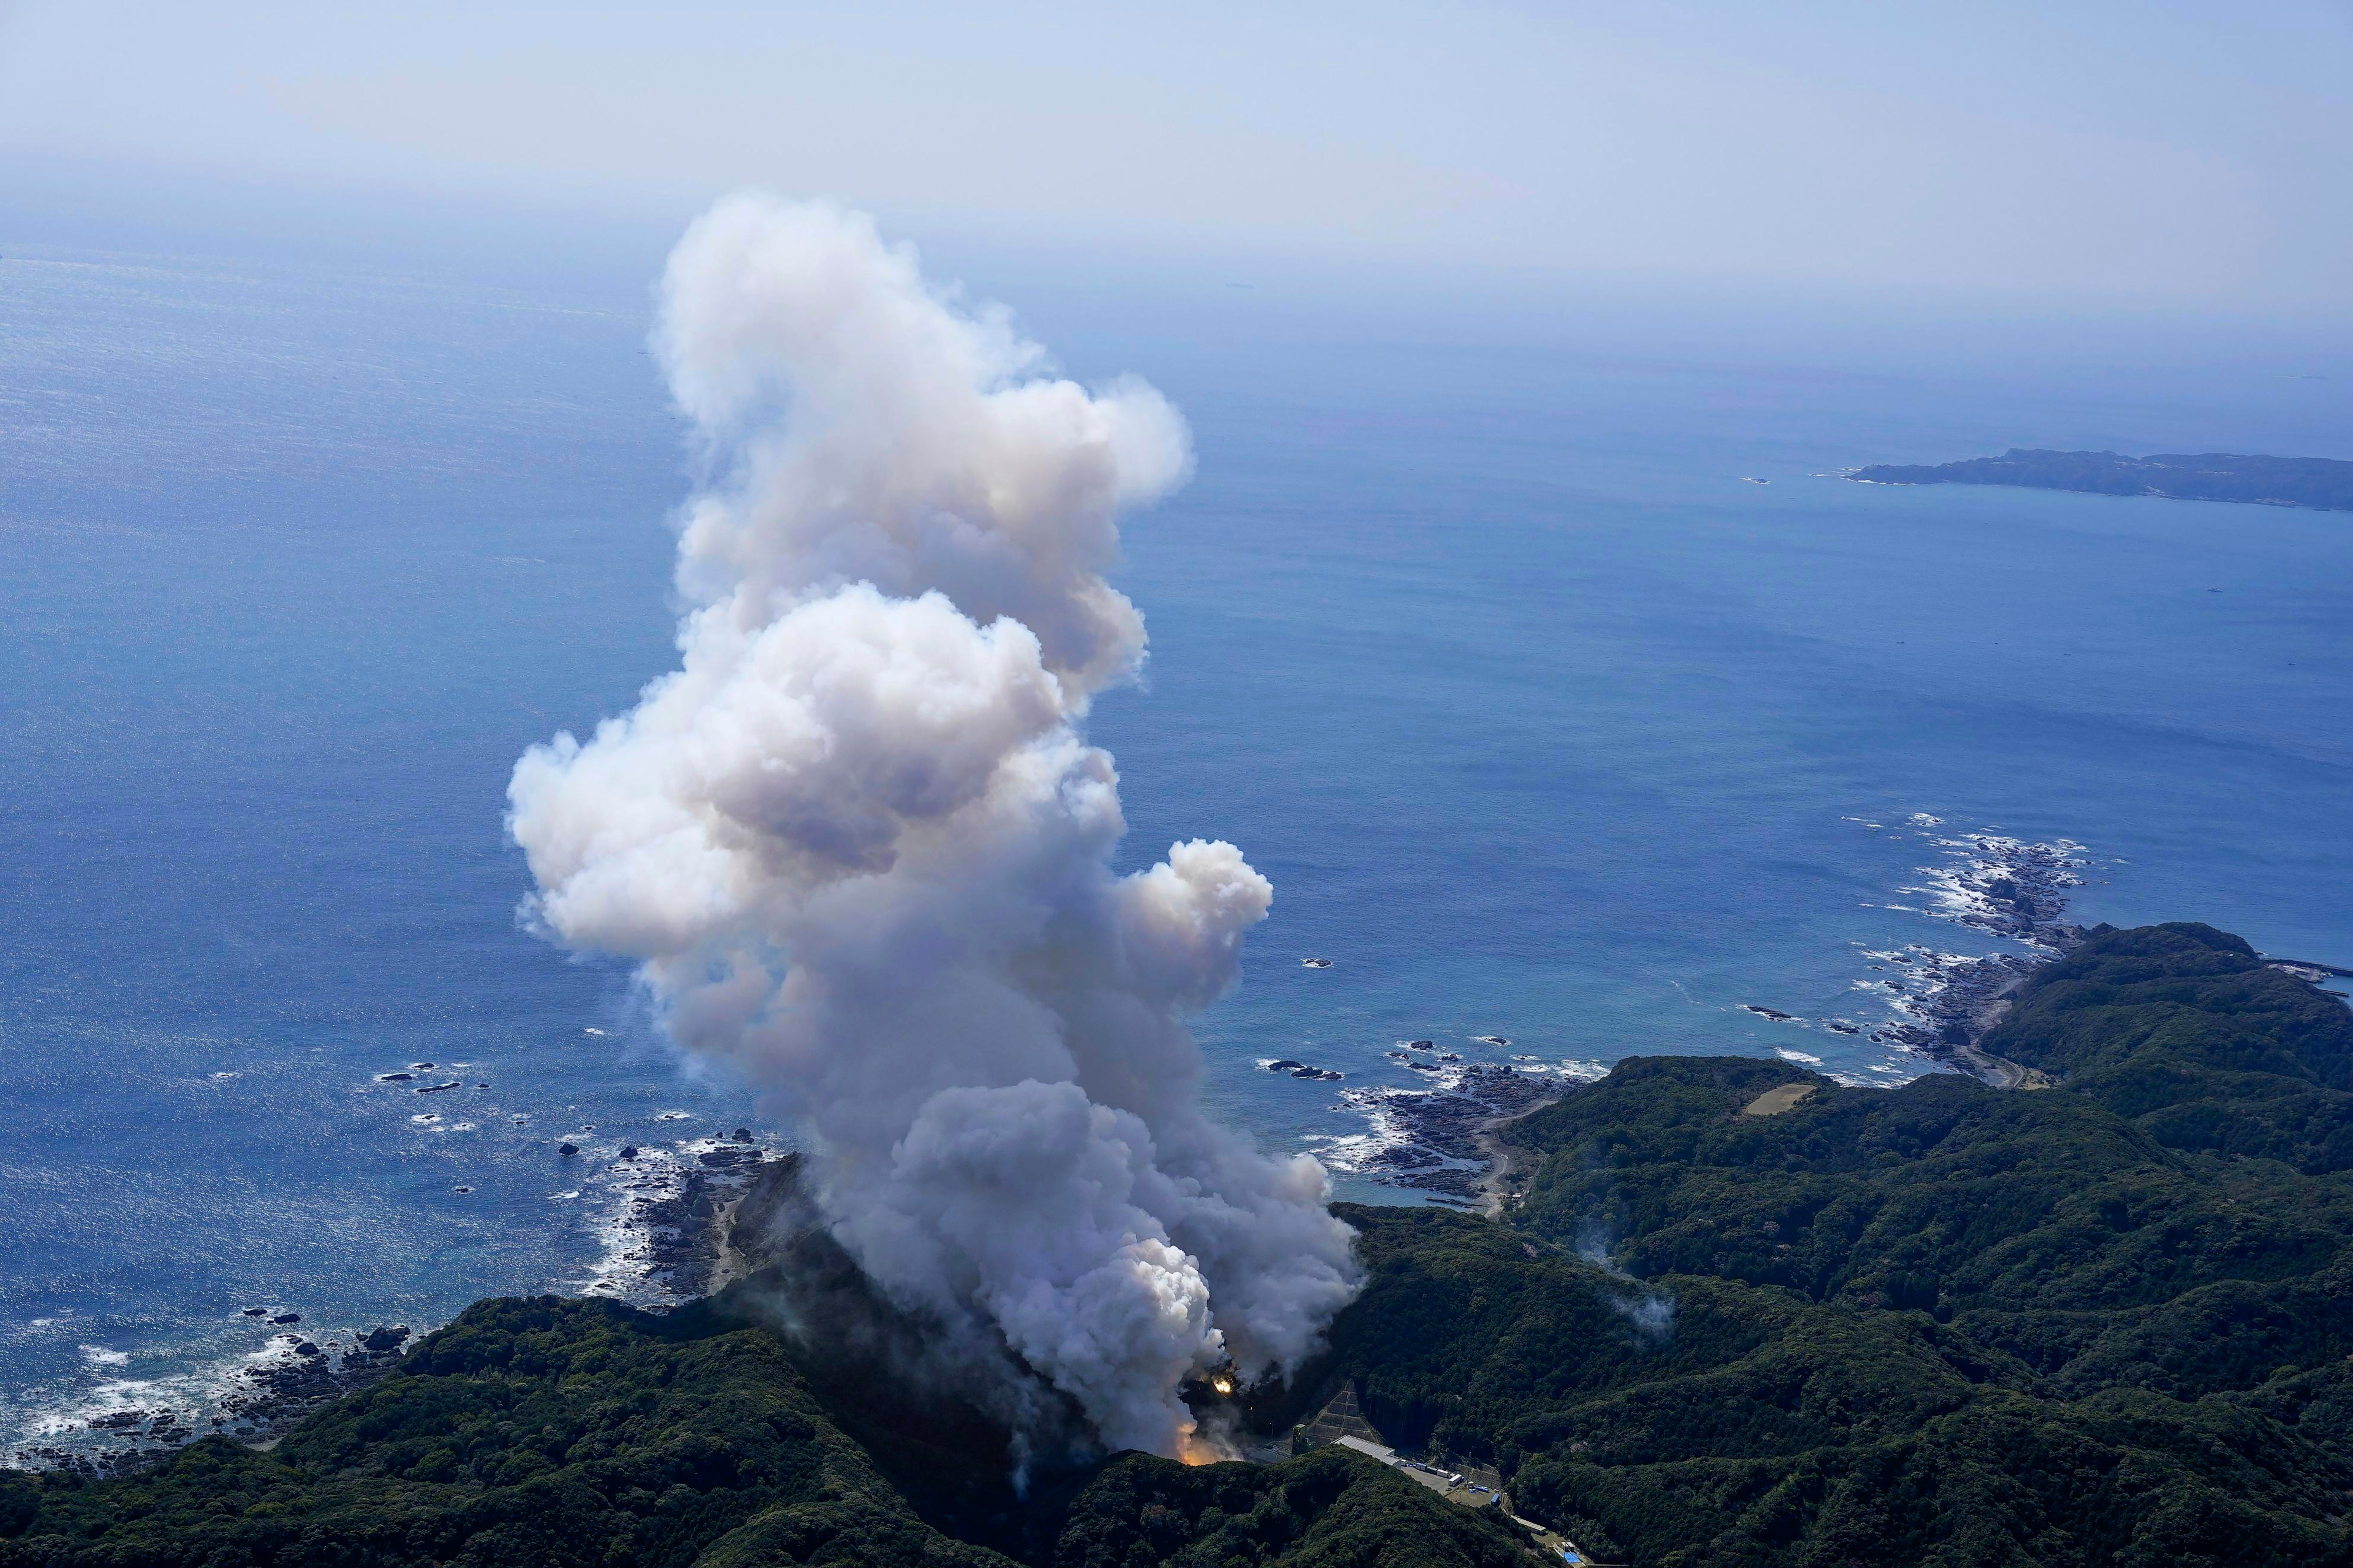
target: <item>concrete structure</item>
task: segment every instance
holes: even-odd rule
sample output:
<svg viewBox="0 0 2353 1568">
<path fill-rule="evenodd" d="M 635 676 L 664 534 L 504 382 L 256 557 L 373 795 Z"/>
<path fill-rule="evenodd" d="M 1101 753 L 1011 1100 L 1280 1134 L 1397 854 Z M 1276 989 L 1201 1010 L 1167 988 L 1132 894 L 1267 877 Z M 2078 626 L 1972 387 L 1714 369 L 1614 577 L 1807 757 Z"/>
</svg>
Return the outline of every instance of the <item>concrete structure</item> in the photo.
<svg viewBox="0 0 2353 1568">
<path fill-rule="evenodd" d="M 1353 1436 L 1379 1447 L 1382 1438 L 1363 1415 L 1352 1385 L 1345 1385 L 1299 1432 L 1293 1449 L 1300 1451 Z"/>
<path fill-rule="evenodd" d="M 1454 1471 L 1404 1456 L 1384 1443 L 1363 1414 L 1352 1387 L 1345 1386 L 1310 1421 L 1293 1430 L 1293 1452 L 1330 1444 L 1344 1447 L 1400 1471 L 1420 1484 L 1459 1504 L 1473 1507 L 1494 1507 L 1529 1533 L 1531 1547 L 1546 1559 L 1571 1568 L 1600 1568 L 1567 1538 L 1510 1511 L 1499 1475 L 1490 1469 L 1470 1465 Z"/>
<path fill-rule="evenodd" d="M 1598 1568 L 1567 1539 L 1534 1521 L 1514 1514 L 1508 1517 L 1533 1534 L 1538 1546 L 1549 1556 L 1556 1556 L 1570 1568 Z"/>
<path fill-rule="evenodd" d="M 1352 1387 L 1344 1387 L 1311 1421 L 1294 1431 L 1294 1452 L 1328 1444 L 1344 1446 L 1405 1473 L 1411 1479 L 1458 1503 L 1476 1507 L 1495 1506 L 1503 1500 L 1502 1480 L 1493 1470 L 1470 1465 L 1456 1470 L 1402 1455 L 1381 1441 L 1380 1436 L 1364 1417 Z"/>
</svg>

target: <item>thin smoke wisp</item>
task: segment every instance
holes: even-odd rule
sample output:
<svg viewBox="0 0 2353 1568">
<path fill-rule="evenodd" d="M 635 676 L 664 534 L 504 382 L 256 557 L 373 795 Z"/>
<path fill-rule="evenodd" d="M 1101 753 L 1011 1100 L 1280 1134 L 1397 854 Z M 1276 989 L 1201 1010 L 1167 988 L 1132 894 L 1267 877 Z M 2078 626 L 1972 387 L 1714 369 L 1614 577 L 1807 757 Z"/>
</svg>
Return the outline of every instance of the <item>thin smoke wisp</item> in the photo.
<svg viewBox="0 0 2353 1568">
<path fill-rule="evenodd" d="M 978 1360 L 1017 1363 L 1076 1402 L 1105 1444 L 1178 1456 L 1201 1446 L 1179 1384 L 1230 1358 L 1248 1375 L 1295 1368 L 1361 1279 L 1315 1161 L 1270 1156 L 1203 1116 L 1189 1017 L 1235 982 L 1242 934 L 1268 912 L 1272 889 L 1230 843 L 1192 839 L 1135 875 L 1110 869 L 1123 825 L 1113 763 L 1081 730 L 1093 696 L 1137 672 L 1146 642 L 1137 609 L 1108 583 L 1122 513 L 1168 494 L 1190 471 L 1188 429 L 1160 394 L 1134 380 L 1092 390 L 1056 376 L 1005 316 L 925 282 L 913 251 L 885 245 L 868 218 L 830 205 L 735 197 L 694 223 L 669 261 L 655 343 L 705 476 L 681 515 L 679 666 L 585 741 L 563 733 L 522 756 L 511 780 L 509 825 L 537 884 L 529 916 L 564 945 L 636 961 L 674 1039 L 734 1064 L 807 1131 L 818 1205 L 832 1233 L 891 1297 L 968 1337 Z"/>
</svg>

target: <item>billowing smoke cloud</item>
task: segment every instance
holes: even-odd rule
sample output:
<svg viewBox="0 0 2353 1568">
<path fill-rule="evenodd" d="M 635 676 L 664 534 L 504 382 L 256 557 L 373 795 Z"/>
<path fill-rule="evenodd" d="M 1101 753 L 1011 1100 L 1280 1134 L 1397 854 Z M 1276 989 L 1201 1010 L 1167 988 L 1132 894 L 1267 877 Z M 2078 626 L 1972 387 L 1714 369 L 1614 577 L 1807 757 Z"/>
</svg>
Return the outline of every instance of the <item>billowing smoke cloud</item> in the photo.
<svg viewBox="0 0 2353 1568">
<path fill-rule="evenodd" d="M 1157 392 L 1134 381 L 1092 391 L 1052 376 L 1005 319 L 925 284 L 912 251 L 884 246 L 866 218 L 830 206 L 734 198 L 696 222 L 670 258 L 657 341 L 676 400 L 697 429 L 709 478 L 686 509 L 677 570 L 681 665 L 584 743 L 565 733 L 522 757 L 511 783 L 511 827 L 539 885 L 533 913 L 565 944 L 636 959 L 678 1041 L 733 1061 L 808 1127 L 818 1156 L 818 1197 L 836 1236 L 894 1298 L 1001 1344 L 1081 1405 L 1107 1444 L 1177 1454 L 1192 1434 L 1177 1385 L 1230 1355 L 1248 1374 L 1295 1367 L 1359 1278 L 1319 1164 L 1265 1156 L 1200 1115 L 1198 1054 L 1183 1021 L 1233 984 L 1242 933 L 1268 912 L 1272 889 L 1229 843 L 1187 841 L 1145 873 L 1114 877 L 1109 860 L 1123 826 L 1112 760 L 1078 732 L 1093 694 L 1135 673 L 1145 644 L 1137 610 L 1107 583 L 1120 511 L 1166 494 L 1190 469 L 1187 426 Z"/>
</svg>

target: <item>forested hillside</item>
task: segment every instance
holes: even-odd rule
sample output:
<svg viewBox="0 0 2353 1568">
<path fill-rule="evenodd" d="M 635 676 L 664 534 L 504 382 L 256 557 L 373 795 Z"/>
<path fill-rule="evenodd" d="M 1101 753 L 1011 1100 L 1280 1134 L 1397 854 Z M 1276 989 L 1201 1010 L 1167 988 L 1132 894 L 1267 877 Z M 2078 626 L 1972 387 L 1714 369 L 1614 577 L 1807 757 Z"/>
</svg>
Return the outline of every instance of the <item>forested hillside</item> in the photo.
<svg viewBox="0 0 2353 1568">
<path fill-rule="evenodd" d="M 1000 1490 L 1002 1511 L 968 1522 L 1002 1550 L 957 1539 L 926 1520 L 902 1489 L 944 1496 L 963 1478 L 911 1471 L 893 1477 L 840 1427 L 776 1333 L 720 1310 L 655 1318 L 615 1303 L 541 1298 L 482 1302 L 413 1352 L 392 1376 L 315 1415 L 267 1454 L 211 1437 L 142 1477 L 88 1483 L 59 1474 L 0 1478 L 0 1564 L 133 1568 L 242 1568 L 246 1565 L 478 1565 L 481 1568 L 733 1568 L 780 1564 L 1015 1568 L 1016 1556 L 1055 1568 L 1124 1568 L 1142 1563 L 1494 1568 L 1530 1561 L 1509 1528 L 1446 1502 L 1367 1459 L 1334 1448 L 1277 1465 L 1188 1468 L 1136 1453 L 1059 1479 L 1025 1502 L 1007 1487 L 1001 1452 L 946 1458 L 955 1472 L 985 1471 Z"/>
<path fill-rule="evenodd" d="M 2343 1003 L 2260 963 L 2243 943 L 2201 926 L 2105 933 L 2041 974 L 1988 1047 L 2067 1076 L 2049 1092 L 2000 1092 L 1951 1074 L 1891 1090 L 1844 1089 L 1778 1063 L 1732 1058 L 1641 1058 L 1511 1130 L 1536 1167 L 1524 1204 L 1500 1226 L 1437 1213 L 1352 1210 L 1377 1281 L 1335 1329 L 1335 1360 L 1383 1430 L 1498 1462 L 1520 1507 L 1599 1551 L 1642 1562 L 2306 1563 L 2347 1562 L 2353 1542 L 2353 1196 L 2333 1139 L 2353 1041 Z M 1815 1086 L 1786 1113 L 1742 1115 L 1768 1088 Z"/>
<path fill-rule="evenodd" d="M 2353 1182 L 2343 1150 L 2353 1030 L 2343 1005 L 2205 926 L 2102 932 L 2027 986 L 1987 1047 L 2053 1075 L 2054 1089 L 2007 1093 L 1946 1073 L 1893 1090 L 1847 1089 L 1776 1061 L 1643 1058 L 1506 1131 L 1531 1172 L 1523 1200 L 1498 1222 L 1430 1209 L 1347 1209 L 1373 1279 L 1334 1327 L 1330 1352 L 1287 1389 L 1257 1391 L 1252 1418 L 1278 1434 L 1346 1384 L 1387 1438 L 1496 1465 L 1519 1511 L 1559 1528 L 1602 1561 L 1651 1564 L 2343 1564 L 2353 1554 Z M 604 1302 L 487 1301 L 424 1342 L 385 1381 L 319 1414 L 266 1455 L 209 1439 L 144 1477 L 91 1484 L 56 1475 L 0 1479 L 0 1568 L 73 1565 L 897 1563 L 1097 1568 L 1529 1563 L 1512 1528 L 1335 1448 L 1267 1466 L 1183 1467 L 1137 1455 L 1037 1475 L 1016 1495 L 1008 1436 L 944 1393 L 892 1377 L 890 1314 L 821 1234 L 804 1230 L 779 1256 L 809 1319 L 867 1325 L 850 1339 L 789 1341 L 762 1324 L 759 1285 L 661 1319 Z"/>
</svg>

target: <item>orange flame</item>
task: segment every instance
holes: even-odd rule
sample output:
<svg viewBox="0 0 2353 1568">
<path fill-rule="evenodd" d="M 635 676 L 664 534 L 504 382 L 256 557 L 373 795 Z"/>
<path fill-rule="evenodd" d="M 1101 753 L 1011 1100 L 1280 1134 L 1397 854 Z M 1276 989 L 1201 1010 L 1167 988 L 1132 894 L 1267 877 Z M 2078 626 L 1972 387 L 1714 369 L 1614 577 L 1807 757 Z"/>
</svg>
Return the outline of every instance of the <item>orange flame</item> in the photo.
<svg viewBox="0 0 2353 1568">
<path fill-rule="evenodd" d="M 1177 1458 L 1187 1466 L 1199 1466 L 1239 1459 L 1241 1456 L 1239 1449 L 1222 1433 L 1204 1433 L 1198 1424 L 1188 1424 L 1179 1431 Z"/>
</svg>

